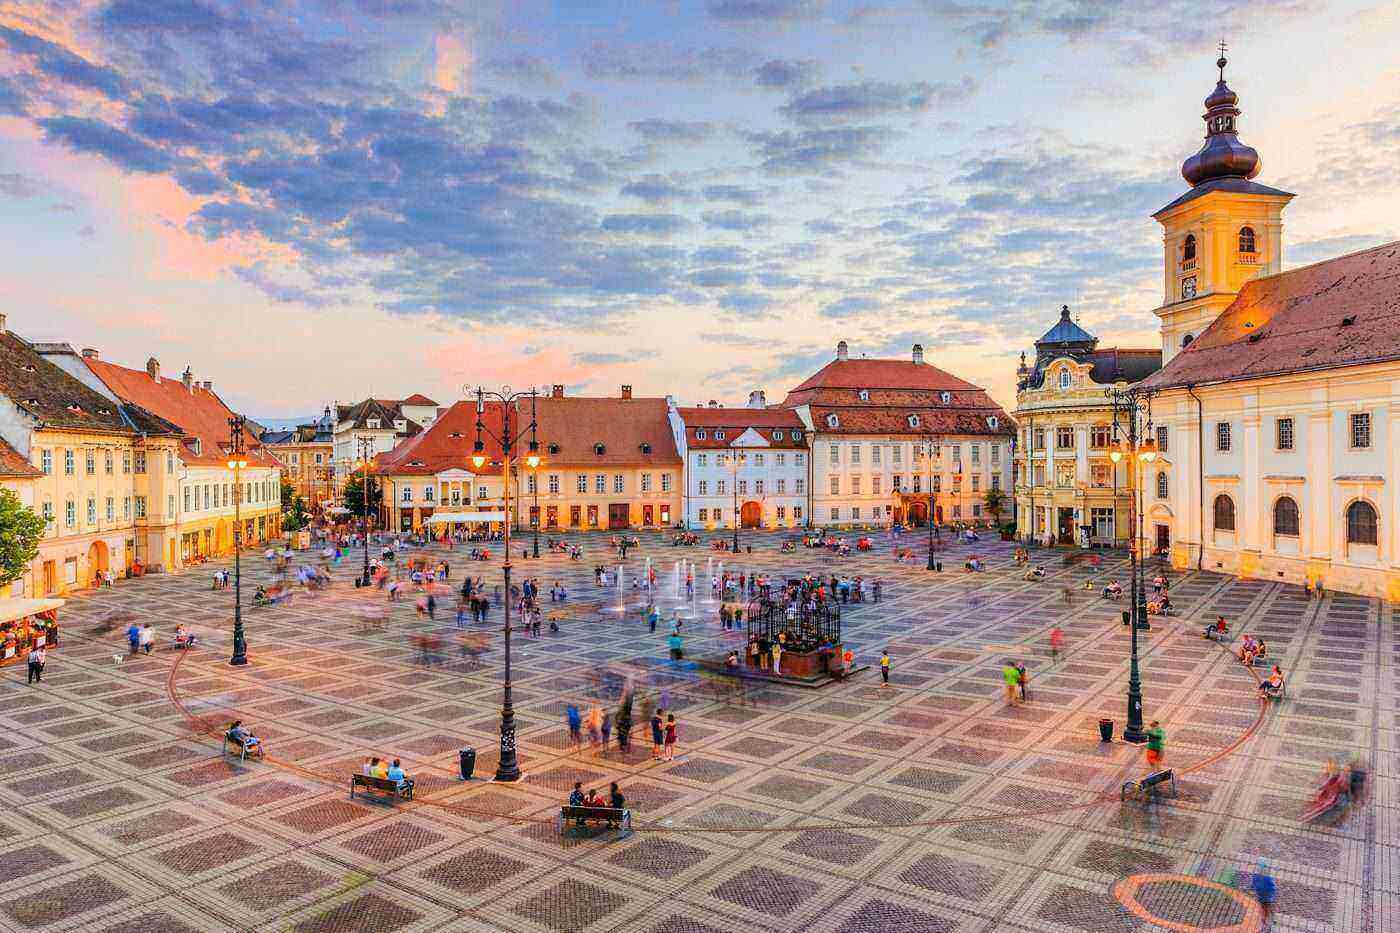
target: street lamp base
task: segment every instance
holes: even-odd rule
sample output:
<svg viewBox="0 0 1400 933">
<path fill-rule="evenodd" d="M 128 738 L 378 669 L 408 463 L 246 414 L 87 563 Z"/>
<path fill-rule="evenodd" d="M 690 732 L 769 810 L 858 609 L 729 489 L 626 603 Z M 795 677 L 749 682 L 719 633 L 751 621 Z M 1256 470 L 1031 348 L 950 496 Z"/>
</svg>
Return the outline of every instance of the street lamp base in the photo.
<svg viewBox="0 0 1400 933">
<path fill-rule="evenodd" d="M 1147 734 L 1139 728 L 1129 727 L 1125 728 L 1122 734 L 1122 740 L 1127 743 L 1140 745 L 1146 743 L 1148 739 Z"/>
<path fill-rule="evenodd" d="M 525 774 L 516 764 L 507 770 L 499 767 L 493 779 L 494 782 L 501 783 L 517 783 L 523 781 Z"/>
<path fill-rule="evenodd" d="M 231 666 L 243 666 L 249 663 L 246 655 L 236 655 L 227 662 Z"/>
</svg>

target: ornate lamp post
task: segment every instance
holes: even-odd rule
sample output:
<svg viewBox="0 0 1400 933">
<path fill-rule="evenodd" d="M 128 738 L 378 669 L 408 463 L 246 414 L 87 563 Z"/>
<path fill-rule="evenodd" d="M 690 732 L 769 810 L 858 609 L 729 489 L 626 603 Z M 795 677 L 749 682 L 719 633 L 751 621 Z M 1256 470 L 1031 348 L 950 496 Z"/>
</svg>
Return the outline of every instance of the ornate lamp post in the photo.
<svg viewBox="0 0 1400 933">
<path fill-rule="evenodd" d="M 1157 452 L 1156 443 L 1151 434 L 1149 394 L 1132 389 L 1106 389 L 1114 408 L 1113 430 L 1118 439 L 1109 456 L 1115 465 L 1127 459 L 1133 492 L 1130 502 L 1130 528 L 1134 536 L 1130 546 L 1132 601 L 1130 617 L 1131 655 L 1128 695 L 1128 716 L 1123 735 L 1124 741 L 1140 744 L 1148 739 L 1143 727 L 1142 696 L 1138 651 L 1138 631 L 1149 629 L 1140 545 L 1142 534 L 1142 511 L 1140 499 L 1140 464 L 1154 462 Z"/>
<path fill-rule="evenodd" d="M 540 461 L 537 453 L 530 462 L 532 494 L 533 498 L 531 516 L 531 521 L 533 528 L 533 558 L 540 558 L 539 543 L 540 512 L 538 502 L 538 468 Z"/>
<path fill-rule="evenodd" d="M 370 586 L 369 544 L 370 469 L 374 439 L 369 437 L 360 437 L 358 441 L 360 453 L 360 457 L 355 466 L 362 471 L 362 508 L 363 566 L 361 587 Z"/>
<path fill-rule="evenodd" d="M 540 463 L 536 416 L 537 391 L 512 393 L 509 386 L 504 386 L 500 392 L 488 392 L 479 387 L 475 391 L 477 398 L 476 438 L 473 448 L 472 463 L 479 472 L 487 462 L 483 437 L 488 435 L 501 446 L 504 506 L 504 553 L 503 570 L 505 594 L 503 707 L 501 715 L 499 763 L 494 780 L 504 782 L 520 781 L 522 774 L 517 757 L 516 736 L 511 687 L 511 607 L 510 590 L 511 568 L 510 529 L 510 486 L 512 455 L 521 440 L 528 434 L 529 439 L 525 463 L 531 470 L 536 469 Z M 500 402 L 502 415 L 500 435 L 492 431 L 484 424 L 485 401 L 488 397 Z M 531 421 L 516 434 L 512 425 L 512 412 L 525 397 L 531 402 Z"/>
<path fill-rule="evenodd" d="M 241 614 L 241 541 L 242 535 L 241 512 L 242 489 L 241 470 L 248 467 L 244 445 L 245 419 L 240 414 L 227 419 L 230 427 L 230 441 L 227 465 L 234 473 L 234 493 L 235 515 L 234 538 L 235 560 L 235 596 L 233 642 L 233 653 L 229 665 L 240 666 L 248 664 L 246 641 Z"/>
<path fill-rule="evenodd" d="M 936 531 L 936 496 L 933 480 L 934 476 L 933 455 L 935 443 L 930 439 L 922 442 L 923 456 L 930 469 L 928 488 L 929 501 L 927 519 L 928 553 L 927 569 L 931 571 L 935 569 L 934 548 L 934 543 Z"/>
<path fill-rule="evenodd" d="M 738 484 L 737 480 L 738 472 L 746 455 L 733 451 L 730 455 L 730 462 L 731 482 L 733 498 L 733 531 L 732 550 L 736 555 L 739 551 L 739 542 L 738 531 L 740 520 L 740 509 L 738 501 Z"/>
</svg>

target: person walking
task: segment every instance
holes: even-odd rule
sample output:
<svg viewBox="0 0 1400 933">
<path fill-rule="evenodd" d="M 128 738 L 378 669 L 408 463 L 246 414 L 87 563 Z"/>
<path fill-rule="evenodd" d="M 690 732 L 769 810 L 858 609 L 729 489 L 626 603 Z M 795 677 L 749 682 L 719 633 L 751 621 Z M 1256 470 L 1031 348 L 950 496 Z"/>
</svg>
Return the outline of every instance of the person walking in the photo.
<svg viewBox="0 0 1400 933">
<path fill-rule="evenodd" d="M 42 646 L 34 646 L 27 656 L 27 684 L 31 685 L 36 682 L 42 682 L 42 674 L 46 658 L 46 649 Z"/>
<path fill-rule="evenodd" d="M 1158 720 L 1153 720 L 1147 732 L 1148 739 L 1147 744 L 1146 759 L 1149 766 L 1154 768 L 1160 765 L 1164 759 L 1165 733 Z"/>
<path fill-rule="evenodd" d="M 781 643 L 775 641 L 772 646 L 773 666 L 773 671 L 775 675 L 781 676 L 781 660 L 783 648 Z"/>
<path fill-rule="evenodd" d="M 127 630 L 127 637 L 131 656 L 137 654 L 140 646 L 140 633 L 141 629 L 137 623 L 133 622 Z"/>
<path fill-rule="evenodd" d="M 887 647 L 882 653 L 880 661 L 880 665 L 882 680 L 881 688 L 888 688 L 889 684 L 889 677 L 891 661 Z"/>
<path fill-rule="evenodd" d="M 581 746 L 581 736 L 582 718 L 577 705 L 569 702 L 566 707 L 566 720 L 569 733 L 570 746 L 574 750 L 578 750 Z"/>
<path fill-rule="evenodd" d="M 1058 662 L 1060 656 L 1063 651 L 1064 645 L 1064 633 L 1057 625 L 1050 630 L 1049 638 L 1052 658 L 1052 663 Z"/>
<path fill-rule="evenodd" d="M 1017 699 L 1019 679 L 1019 672 L 1015 665 L 1008 659 L 1004 664 L 1002 671 L 1006 704 L 1014 706 L 1019 704 Z"/>
<path fill-rule="evenodd" d="M 601 724 L 602 748 L 602 752 L 605 758 L 609 749 L 613 727 L 612 713 L 609 711 L 603 713 Z"/>
<path fill-rule="evenodd" d="M 664 738 L 665 760 L 669 761 L 674 758 L 675 748 L 677 740 L 677 724 L 675 720 L 674 714 L 668 714 L 664 734 Z"/>
<path fill-rule="evenodd" d="M 139 641 L 141 648 L 147 656 L 152 652 L 154 641 L 154 633 L 151 629 L 149 623 L 145 623 L 142 628 L 139 637 Z"/>
<path fill-rule="evenodd" d="M 1028 701 L 1028 674 L 1024 662 L 1018 660 L 1015 665 L 1018 674 L 1017 683 L 1020 701 L 1024 703 Z"/>
</svg>

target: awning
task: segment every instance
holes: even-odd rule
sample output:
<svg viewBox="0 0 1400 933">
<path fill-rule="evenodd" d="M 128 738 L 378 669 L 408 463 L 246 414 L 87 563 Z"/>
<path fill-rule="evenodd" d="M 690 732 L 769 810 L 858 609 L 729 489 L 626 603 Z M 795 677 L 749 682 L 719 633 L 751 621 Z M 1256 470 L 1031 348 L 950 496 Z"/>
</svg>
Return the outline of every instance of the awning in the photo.
<svg viewBox="0 0 1400 933">
<path fill-rule="evenodd" d="M 506 522 L 506 512 L 437 512 L 425 521 L 429 524 L 476 523 Z"/>
<path fill-rule="evenodd" d="M 66 601 L 62 599 L 50 598 L 35 599 L 31 598 L 13 598 L 9 599 L 0 599 L 0 624 L 18 620 L 42 612 L 58 608 L 64 605 Z"/>
<path fill-rule="evenodd" d="M 333 514 L 350 514 L 350 509 L 343 507 L 330 507 L 325 509 L 326 512 Z"/>
</svg>

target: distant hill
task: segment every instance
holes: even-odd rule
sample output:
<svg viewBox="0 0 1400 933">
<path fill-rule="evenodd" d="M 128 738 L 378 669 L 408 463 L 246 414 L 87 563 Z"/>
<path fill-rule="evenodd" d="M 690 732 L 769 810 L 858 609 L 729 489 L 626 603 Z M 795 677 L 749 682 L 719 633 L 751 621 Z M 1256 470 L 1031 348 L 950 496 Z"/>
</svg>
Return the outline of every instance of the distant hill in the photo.
<svg viewBox="0 0 1400 933">
<path fill-rule="evenodd" d="M 265 418 L 250 416 L 250 418 L 270 430 L 289 430 L 301 424 L 308 424 L 316 420 L 316 416 L 310 415 L 303 417 L 281 418 Z"/>
</svg>

